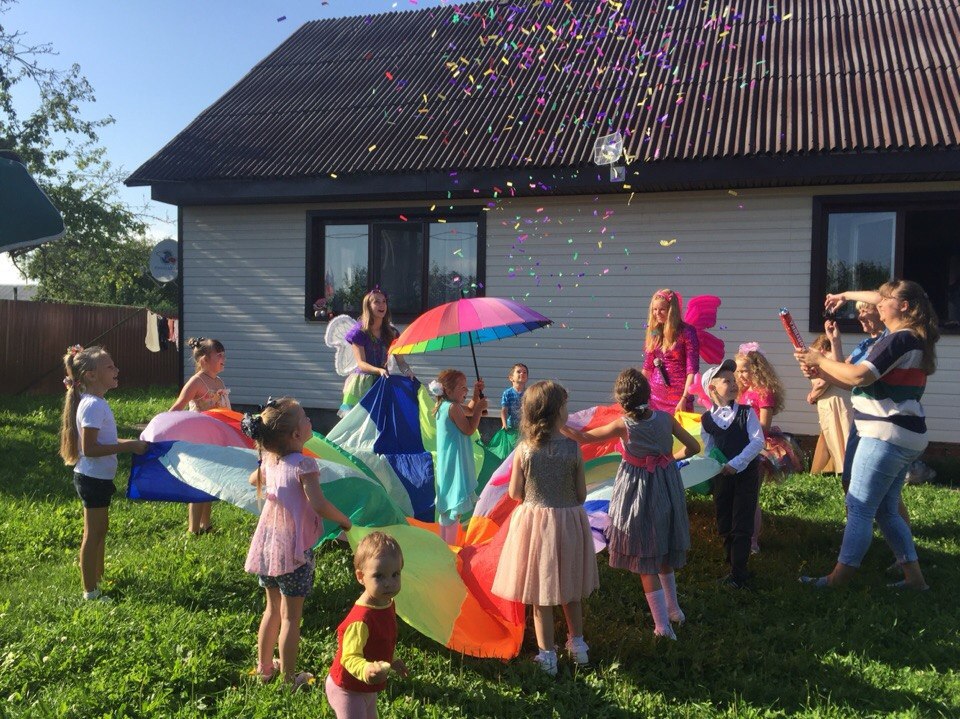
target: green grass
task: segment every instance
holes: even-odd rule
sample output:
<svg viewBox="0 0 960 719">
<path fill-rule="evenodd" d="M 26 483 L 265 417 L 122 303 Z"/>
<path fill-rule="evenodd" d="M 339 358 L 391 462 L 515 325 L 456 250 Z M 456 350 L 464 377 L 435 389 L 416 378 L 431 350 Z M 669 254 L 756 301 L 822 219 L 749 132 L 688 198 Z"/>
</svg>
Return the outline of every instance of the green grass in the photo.
<svg viewBox="0 0 960 719">
<path fill-rule="evenodd" d="M 380 697 L 380 717 L 706 717 L 855 716 L 960 717 L 960 643 L 956 597 L 960 595 L 960 499 L 957 464 L 939 464 L 937 484 L 906 488 L 906 498 L 931 592 L 901 596 L 884 589 L 890 552 L 878 536 L 854 585 L 843 591 L 817 593 L 797 584 L 798 574 L 824 572 L 835 560 L 843 524 L 842 500 L 837 480 L 802 475 L 762 489 L 765 525 L 760 555 L 751 560 L 758 576 L 754 593 L 733 593 L 716 587 L 722 571 L 709 500 L 690 498 L 692 549 L 688 566 L 678 575 L 681 601 L 688 618 L 676 642 L 654 642 L 642 592 L 635 577 L 609 569 L 601 555 L 601 590 L 587 603 L 586 632 L 594 665 L 577 672 L 563 659 L 558 679 L 546 678 L 528 661 L 535 647 L 530 627 L 521 657 L 511 662 L 463 658 L 401 624 L 398 651 L 412 671 L 411 678 L 394 681 Z M 76 555 L 82 528 L 80 505 L 56 451 L 60 398 L 0 398 L 0 491 L 3 495 L 0 546 L 0 717 L 330 717 L 322 691 L 293 695 L 279 685 L 261 686 L 244 675 L 255 662 L 255 633 L 263 607 L 263 593 L 241 567 L 256 519 L 230 506 L 215 505 L 216 535 L 188 539 L 184 505 L 114 501 L 107 544 L 106 589 L 118 600 L 112 604 L 82 603 Z M 317 586 L 306 604 L 300 665 L 323 678 L 335 650 L 335 628 L 359 592 L 349 570 L 349 552 L 333 545 L 318 554 Z M 170 404 L 176 390 L 164 387 L 150 392 L 118 391 L 109 397 L 123 437 Z M 117 485 L 123 487 L 128 464 L 122 459 Z"/>
</svg>

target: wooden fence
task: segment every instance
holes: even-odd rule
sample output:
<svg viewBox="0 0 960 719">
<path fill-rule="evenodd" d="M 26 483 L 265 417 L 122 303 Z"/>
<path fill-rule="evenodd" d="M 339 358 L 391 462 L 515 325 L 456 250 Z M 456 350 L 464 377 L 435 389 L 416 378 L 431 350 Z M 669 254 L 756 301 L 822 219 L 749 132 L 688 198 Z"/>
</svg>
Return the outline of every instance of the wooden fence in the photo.
<svg viewBox="0 0 960 719">
<path fill-rule="evenodd" d="M 131 307 L 69 304 L 25 301 L 0 300 L 0 395 L 31 393 L 36 394 L 62 392 L 63 367 L 62 358 L 68 346 L 75 344 L 86 346 L 97 344 L 108 350 L 120 370 L 120 386 L 126 388 L 145 387 L 153 385 L 177 385 L 180 381 L 180 354 L 172 343 L 164 350 L 155 353 L 146 349 L 145 342 L 147 309 Z"/>
</svg>

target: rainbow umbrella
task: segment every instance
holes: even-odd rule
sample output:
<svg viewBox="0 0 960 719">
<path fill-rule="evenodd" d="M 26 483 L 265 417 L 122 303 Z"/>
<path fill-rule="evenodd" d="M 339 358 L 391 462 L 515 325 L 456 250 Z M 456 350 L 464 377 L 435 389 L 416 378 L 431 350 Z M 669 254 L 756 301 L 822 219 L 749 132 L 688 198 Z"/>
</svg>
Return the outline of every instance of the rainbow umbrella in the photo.
<svg viewBox="0 0 960 719">
<path fill-rule="evenodd" d="M 393 354 L 416 354 L 470 345 L 477 376 L 479 377 L 474 345 L 517 335 L 551 324 L 551 320 L 528 307 L 515 301 L 492 297 L 465 297 L 428 310 L 412 322 L 391 345 L 389 352 Z"/>
</svg>

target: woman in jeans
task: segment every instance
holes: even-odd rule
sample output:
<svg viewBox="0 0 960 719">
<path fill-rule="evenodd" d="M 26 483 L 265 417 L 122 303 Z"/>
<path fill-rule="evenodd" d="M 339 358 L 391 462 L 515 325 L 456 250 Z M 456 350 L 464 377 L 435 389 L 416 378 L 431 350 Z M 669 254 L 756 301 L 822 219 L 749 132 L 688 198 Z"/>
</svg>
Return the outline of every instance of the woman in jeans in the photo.
<svg viewBox="0 0 960 719">
<path fill-rule="evenodd" d="M 881 286 L 878 291 L 855 291 L 826 296 L 826 308 L 832 311 L 848 301 L 862 301 L 875 305 L 888 334 L 874 343 L 864 360 L 855 365 L 830 359 L 815 351 L 799 351 L 794 354 L 807 376 L 818 376 L 832 383 L 851 386 L 856 428 L 860 438 L 852 464 L 850 486 L 846 498 L 847 522 L 837 564 L 831 573 L 822 577 L 801 577 L 802 582 L 822 587 L 843 585 L 856 573 L 872 539 L 875 518 L 904 572 L 904 579 L 890 586 L 905 589 L 924 590 L 928 588 L 920 568 L 910 528 L 898 512 L 902 487 L 908 466 L 921 455 L 927 444 L 925 418 L 920 402 L 928 376 L 936 370 L 935 344 L 939 338 L 936 315 L 924 290 L 913 281 L 893 280 Z"/>
</svg>

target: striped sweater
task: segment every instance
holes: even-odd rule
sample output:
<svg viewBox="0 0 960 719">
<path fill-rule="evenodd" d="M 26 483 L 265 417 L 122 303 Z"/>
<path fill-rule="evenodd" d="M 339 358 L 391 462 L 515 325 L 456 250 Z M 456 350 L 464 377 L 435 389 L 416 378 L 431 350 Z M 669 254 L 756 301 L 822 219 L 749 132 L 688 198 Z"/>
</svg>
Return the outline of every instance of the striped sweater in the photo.
<svg viewBox="0 0 960 719">
<path fill-rule="evenodd" d="M 856 427 L 860 436 L 883 440 L 899 446 L 922 451 L 927 445 L 925 416 L 920 400 L 924 392 L 927 377 L 921 366 L 923 355 L 923 344 L 921 339 L 905 328 L 883 337 L 875 343 L 862 363 L 867 366 L 877 380 L 868 386 L 853 388 L 852 395 Z"/>
</svg>

